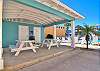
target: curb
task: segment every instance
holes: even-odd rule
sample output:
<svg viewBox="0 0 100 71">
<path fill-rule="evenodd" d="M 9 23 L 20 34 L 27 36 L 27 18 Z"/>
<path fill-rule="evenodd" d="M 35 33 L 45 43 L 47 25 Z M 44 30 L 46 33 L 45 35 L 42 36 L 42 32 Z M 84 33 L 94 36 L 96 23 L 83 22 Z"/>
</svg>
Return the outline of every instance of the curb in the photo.
<svg viewBox="0 0 100 71">
<path fill-rule="evenodd" d="M 30 60 L 30 61 L 19 64 L 15 65 L 16 66 L 11 66 L 5 67 L 4 71 L 16 71 L 23 68 L 28 67 L 32 65 L 36 64 L 43 61 L 54 57 L 59 56 L 65 52 L 67 51 L 65 50 L 66 51 L 61 51 L 56 53 L 45 56 L 37 58 L 38 59 Z"/>
</svg>

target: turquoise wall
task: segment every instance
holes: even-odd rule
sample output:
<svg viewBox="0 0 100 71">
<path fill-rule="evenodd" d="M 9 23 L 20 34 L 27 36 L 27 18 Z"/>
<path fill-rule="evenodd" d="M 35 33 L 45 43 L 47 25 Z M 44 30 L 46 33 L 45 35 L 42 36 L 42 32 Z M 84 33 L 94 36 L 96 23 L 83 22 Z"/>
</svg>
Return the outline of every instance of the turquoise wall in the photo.
<svg viewBox="0 0 100 71">
<path fill-rule="evenodd" d="M 8 47 L 8 45 L 13 45 L 17 42 L 14 40 L 18 40 L 18 26 L 20 25 L 29 26 L 29 30 L 33 30 L 34 25 L 30 24 L 24 24 L 17 22 L 13 22 L 3 21 L 3 30 L 2 37 L 3 35 L 2 41 L 3 39 L 2 44 L 3 42 L 3 47 Z"/>
</svg>

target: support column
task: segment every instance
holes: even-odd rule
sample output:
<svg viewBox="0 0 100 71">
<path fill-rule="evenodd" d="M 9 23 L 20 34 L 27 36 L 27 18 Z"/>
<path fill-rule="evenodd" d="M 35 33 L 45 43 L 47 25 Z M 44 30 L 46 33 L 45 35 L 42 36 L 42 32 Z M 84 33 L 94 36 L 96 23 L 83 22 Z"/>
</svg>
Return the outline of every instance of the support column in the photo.
<svg viewBox="0 0 100 71">
<path fill-rule="evenodd" d="M 72 31 L 71 40 L 71 47 L 74 48 L 75 48 L 75 24 L 73 19 L 71 22 L 71 33 Z"/>
<path fill-rule="evenodd" d="M 65 24 L 64 22 L 65 30 L 66 34 L 67 34 L 66 36 L 68 39 L 69 35 L 69 31 L 68 33 L 69 27 L 70 25 L 66 22 Z"/>
<path fill-rule="evenodd" d="M 45 38 L 45 32 L 44 31 L 45 27 L 43 26 L 41 26 L 41 42 L 43 42 Z"/>
<path fill-rule="evenodd" d="M 54 38 L 56 41 L 56 25 L 54 25 Z"/>
<path fill-rule="evenodd" d="M 3 63 L 2 52 L 3 54 L 2 42 L 2 12 L 3 8 L 2 10 L 3 6 L 3 0 L 0 0 L 0 35 L 1 33 L 0 38 L 0 70 L 2 70 L 4 68 Z"/>
<path fill-rule="evenodd" d="M 66 34 L 66 23 L 64 23 L 65 32 Z"/>
</svg>

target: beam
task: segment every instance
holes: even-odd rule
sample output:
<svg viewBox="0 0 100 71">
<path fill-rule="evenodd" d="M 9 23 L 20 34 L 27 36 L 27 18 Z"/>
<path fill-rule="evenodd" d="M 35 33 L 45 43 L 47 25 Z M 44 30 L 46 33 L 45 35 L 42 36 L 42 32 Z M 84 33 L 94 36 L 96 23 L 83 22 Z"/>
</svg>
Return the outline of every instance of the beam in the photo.
<svg viewBox="0 0 100 71">
<path fill-rule="evenodd" d="M 61 21 L 54 22 L 47 25 L 45 25 L 45 27 L 49 27 L 55 25 L 62 24 L 68 21 L 69 20 L 59 20 Z"/>
</svg>

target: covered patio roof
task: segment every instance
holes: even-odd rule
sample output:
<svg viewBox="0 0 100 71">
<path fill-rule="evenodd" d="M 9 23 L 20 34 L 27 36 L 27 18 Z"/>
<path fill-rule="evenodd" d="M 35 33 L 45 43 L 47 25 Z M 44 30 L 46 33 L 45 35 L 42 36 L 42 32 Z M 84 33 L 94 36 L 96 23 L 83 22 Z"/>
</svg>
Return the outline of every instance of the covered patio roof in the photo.
<svg viewBox="0 0 100 71">
<path fill-rule="evenodd" d="M 66 6 L 60 2 L 55 0 L 49 0 L 51 1 L 47 0 L 4 0 L 4 6 L 3 10 L 4 8 L 3 12 L 4 10 L 3 14 L 3 18 L 9 21 L 16 21 L 20 22 L 19 21 L 23 23 L 29 23 L 37 25 L 41 25 L 41 24 L 45 26 L 51 26 L 55 24 L 61 24 L 67 22 L 65 21 L 69 21 L 73 19 L 73 18 L 76 19 L 80 19 L 85 18 L 79 14 L 67 6 Z M 53 5 L 53 7 L 52 7 L 49 5 Z"/>
<path fill-rule="evenodd" d="M 72 17 L 77 18 L 75 19 L 80 19 L 85 18 L 85 17 L 81 15 L 74 10 L 69 7 L 58 0 L 36 0 L 39 2 L 50 7 L 55 8 L 53 9 L 59 10 L 59 11 L 71 16 Z"/>
<path fill-rule="evenodd" d="M 32 30 L 34 33 L 35 31 L 34 36 L 39 39 L 34 39 L 39 43 L 43 42 L 45 38 L 44 35 L 44 31 L 45 27 L 52 26 L 54 25 L 54 39 L 56 39 L 56 25 L 58 24 L 62 24 L 70 22 L 71 24 L 72 40 L 71 47 L 74 48 L 75 48 L 75 38 L 74 40 L 75 33 L 75 29 L 74 20 L 77 19 L 83 19 L 84 17 L 67 6 L 63 4 L 59 1 L 55 0 L 40 0 L 42 1 L 36 0 L 0 0 L 0 19 L 1 17 L 0 22 L 1 28 L 0 28 L 2 35 L 1 33 L 0 38 L 3 38 L 1 39 L 0 40 L 0 45 L 1 43 L 0 50 L 0 69 L 3 69 L 4 65 L 3 61 L 4 59 L 2 57 L 3 52 L 3 48 L 1 47 L 7 47 L 11 44 L 16 44 L 16 41 L 14 40 L 20 40 L 20 36 L 21 38 L 23 37 L 25 41 L 28 37 L 29 39 L 29 32 Z M 24 27 L 25 31 L 22 30 Z M 40 27 L 35 27 L 35 26 L 39 26 Z M 21 25 L 21 30 L 20 28 Z M 23 35 L 18 35 L 21 34 Z M 3 22 L 2 20 L 3 18 Z"/>
</svg>

